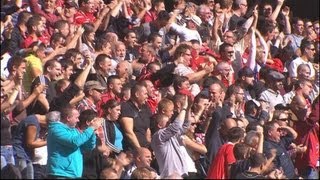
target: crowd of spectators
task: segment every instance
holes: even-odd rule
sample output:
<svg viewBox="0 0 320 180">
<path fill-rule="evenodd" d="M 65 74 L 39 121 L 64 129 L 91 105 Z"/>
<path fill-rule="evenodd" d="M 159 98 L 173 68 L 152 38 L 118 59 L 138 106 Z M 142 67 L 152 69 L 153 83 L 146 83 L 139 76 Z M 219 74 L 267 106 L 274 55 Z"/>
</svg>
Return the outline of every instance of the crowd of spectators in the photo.
<svg viewBox="0 0 320 180">
<path fill-rule="evenodd" d="M 319 21 L 296 17 L 284 0 L 77 0 L 2 0 L 1 5 L 1 178 L 19 179 L 70 178 L 99 179 L 205 179 L 295 179 L 299 178 L 319 179 L 319 42 L 320 38 Z"/>
</svg>

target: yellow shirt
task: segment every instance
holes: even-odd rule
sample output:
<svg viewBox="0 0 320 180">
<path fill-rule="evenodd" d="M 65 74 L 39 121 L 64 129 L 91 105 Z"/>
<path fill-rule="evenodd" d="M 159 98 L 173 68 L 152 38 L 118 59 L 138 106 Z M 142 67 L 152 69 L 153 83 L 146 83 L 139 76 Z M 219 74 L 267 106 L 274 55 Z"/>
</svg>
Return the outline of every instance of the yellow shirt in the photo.
<svg viewBox="0 0 320 180">
<path fill-rule="evenodd" d="M 26 72 L 23 79 L 23 83 L 26 91 L 29 92 L 30 92 L 31 85 L 33 80 L 36 78 L 33 73 L 33 69 L 37 69 L 41 71 L 41 75 L 43 72 L 43 67 L 41 59 L 32 54 L 31 54 L 25 58 L 27 60 L 26 67 Z"/>
</svg>

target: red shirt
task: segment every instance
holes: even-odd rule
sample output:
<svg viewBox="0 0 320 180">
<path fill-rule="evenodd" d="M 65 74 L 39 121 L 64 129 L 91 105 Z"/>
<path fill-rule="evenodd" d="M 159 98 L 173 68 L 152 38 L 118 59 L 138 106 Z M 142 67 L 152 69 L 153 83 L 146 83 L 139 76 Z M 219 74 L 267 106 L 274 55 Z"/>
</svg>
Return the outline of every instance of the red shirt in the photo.
<svg viewBox="0 0 320 180">
<path fill-rule="evenodd" d="M 207 176 L 207 179 L 227 179 L 228 177 L 228 172 L 227 170 L 229 165 L 230 165 L 235 162 L 236 162 L 236 160 L 233 153 L 234 144 L 230 143 L 226 143 L 220 147 L 215 158 L 211 163 Z"/>
<path fill-rule="evenodd" d="M 143 21 L 141 22 L 146 23 L 151 22 L 157 19 L 157 16 L 155 11 L 150 11 L 146 12 L 143 18 Z"/>
<path fill-rule="evenodd" d="M 100 117 L 104 117 L 104 112 L 102 108 L 102 105 L 106 103 L 108 100 L 113 99 L 114 99 L 119 102 L 122 100 L 118 97 L 117 96 L 113 97 L 110 92 L 106 92 L 105 94 L 101 95 L 101 99 L 97 104 L 97 109 L 99 118 Z"/>
<path fill-rule="evenodd" d="M 38 37 L 35 41 L 32 36 L 27 36 L 23 43 L 22 44 L 22 48 L 28 48 L 31 44 L 35 42 L 40 41 L 46 45 L 50 44 L 49 43 L 49 41 L 50 37 L 44 36 Z"/>
<path fill-rule="evenodd" d="M 91 13 L 86 13 L 80 10 L 74 15 L 74 21 L 77 25 L 81 25 L 85 23 L 94 23 L 96 21 L 96 17 Z"/>
<path fill-rule="evenodd" d="M 305 141 L 303 143 L 306 147 L 307 145 L 307 151 L 304 153 L 297 154 L 296 161 L 295 160 L 296 166 L 300 172 L 301 173 L 306 170 L 306 166 L 307 168 L 308 166 L 314 168 L 318 167 L 320 165 L 317 165 L 317 161 L 319 161 L 319 139 L 317 129 L 320 127 L 314 127 L 314 128 L 310 130 L 303 140 Z"/>
<path fill-rule="evenodd" d="M 149 97 L 148 98 L 146 102 L 150 109 L 153 114 L 155 113 L 158 103 L 156 99 L 157 98 L 153 98 Z"/>
</svg>

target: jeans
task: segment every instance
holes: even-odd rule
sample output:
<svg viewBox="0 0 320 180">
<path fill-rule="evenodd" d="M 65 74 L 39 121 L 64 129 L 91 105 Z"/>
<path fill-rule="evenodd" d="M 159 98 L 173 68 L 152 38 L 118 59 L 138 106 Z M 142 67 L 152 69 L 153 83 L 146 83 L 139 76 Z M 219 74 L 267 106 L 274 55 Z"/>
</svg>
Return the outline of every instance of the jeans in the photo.
<svg viewBox="0 0 320 180">
<path fill-rule="evenodd" d="M 315 168 L 308 167 L 306 171 L 306 177 L 304 178 L 309 179 L 319 179 L 319 174 L 318 169 L 313 169 Z"/>
<path fill-rule="evenodd" d="M 27 162 L 27 160 L 21 159 L 16 159 L 16 163 L 21 173 L 22 177 L 22 179 L 34 179 L 34 171 L 32 162 Z"/>
<path fill-rule="evenodd" d="M 1 169 L 7 165 L 9 163 L 13 164 L 14 166 L 15 164 L 15 160 L 13 154 L 13 147 L 11 146 L 1 146 Z"/>
</svg>

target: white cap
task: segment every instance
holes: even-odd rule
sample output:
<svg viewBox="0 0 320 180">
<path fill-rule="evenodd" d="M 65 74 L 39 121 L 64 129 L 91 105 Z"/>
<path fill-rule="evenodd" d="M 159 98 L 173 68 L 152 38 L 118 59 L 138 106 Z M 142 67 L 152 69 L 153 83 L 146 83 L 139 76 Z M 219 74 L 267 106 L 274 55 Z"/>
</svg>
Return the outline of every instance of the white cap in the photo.
<svg viewBox="0 0 320 180">
<path fill-rule="evenodd" d="M 190 16 L 192 17 L 187 18 L 187 20 L 191 20 L 198 26 L 200 26 L 202 22 L 200 18 L 201 17 L 199 17 L 195 15 Z"/>
</svg>

